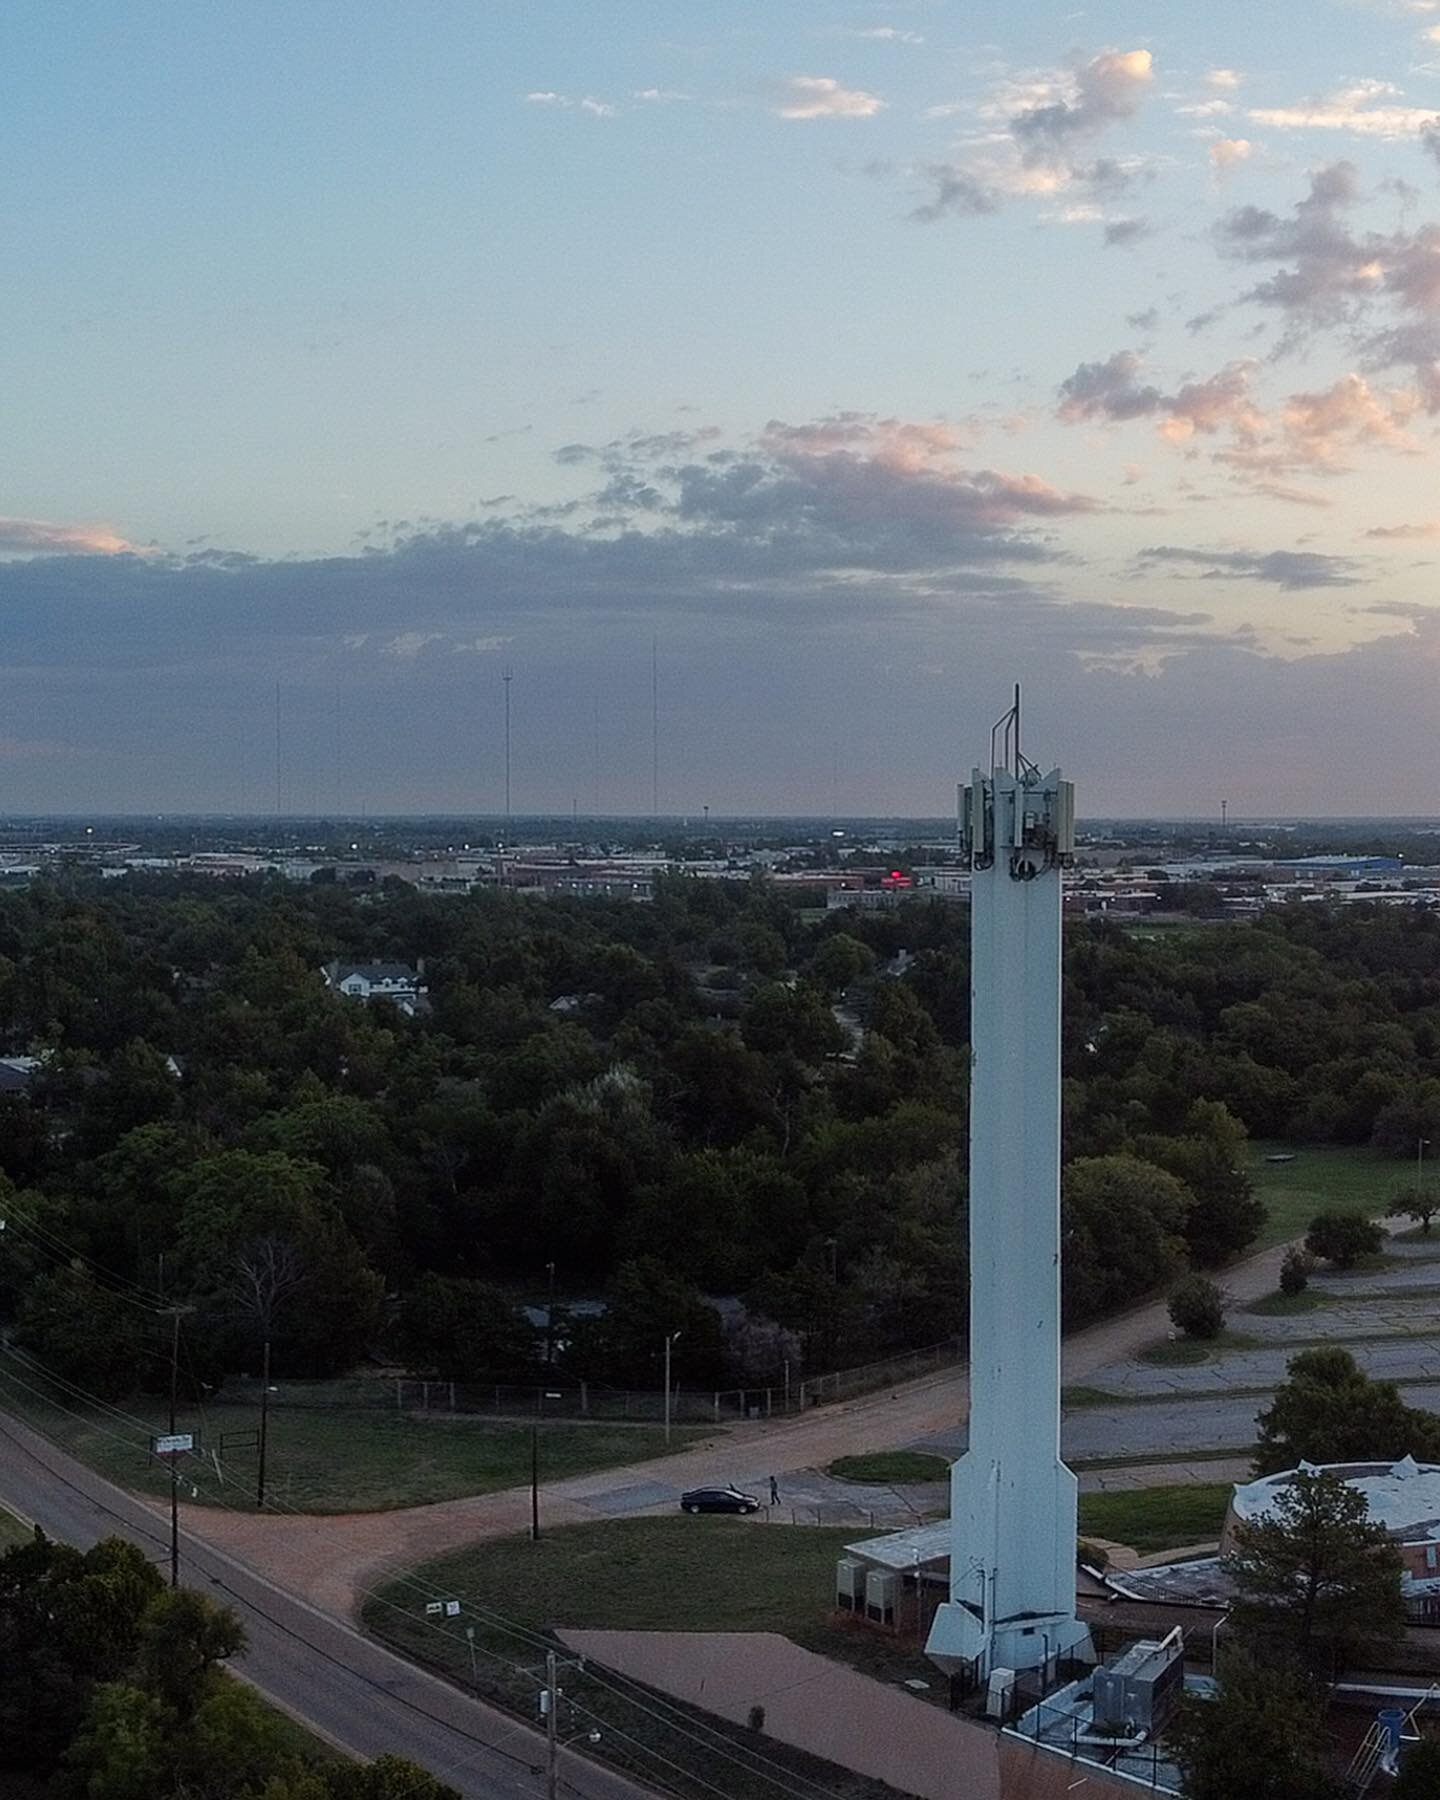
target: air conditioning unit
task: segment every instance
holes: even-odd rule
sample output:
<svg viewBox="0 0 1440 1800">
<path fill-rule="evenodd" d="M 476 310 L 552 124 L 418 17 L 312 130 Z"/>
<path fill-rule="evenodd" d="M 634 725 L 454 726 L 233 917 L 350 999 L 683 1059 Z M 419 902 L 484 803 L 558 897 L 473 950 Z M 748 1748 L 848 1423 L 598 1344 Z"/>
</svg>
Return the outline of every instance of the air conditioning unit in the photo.
<svg viewBox="0 0 1440 1800">
<path fill-rule="evenodd" d="M 901 1575 L 895 1571 L 872 1570 L 867 1573 L 865 1584 L 865 1615 L 869 1621 L 890 1627 L 894 1627 L 901 1591 Z"/>
<path fill-rule="evenodd" d="M 1016 1683 L 1016 1671 L 1010 1667 L 993 1667 L 988 1678 L 986 1698 L 986 1716 L 992 1718 L 1003 1718 L 1008 1714 Z"/>
<path fill-rule="evenodd" d="M 845 1557 L 837 1561 L 835 1576 L 835 1596 L 837 1609 L 855 1612 L 863 1611 L 865 1599 L 865 1585 L 867 1566 L 857 1558 Z"/>
</svg>

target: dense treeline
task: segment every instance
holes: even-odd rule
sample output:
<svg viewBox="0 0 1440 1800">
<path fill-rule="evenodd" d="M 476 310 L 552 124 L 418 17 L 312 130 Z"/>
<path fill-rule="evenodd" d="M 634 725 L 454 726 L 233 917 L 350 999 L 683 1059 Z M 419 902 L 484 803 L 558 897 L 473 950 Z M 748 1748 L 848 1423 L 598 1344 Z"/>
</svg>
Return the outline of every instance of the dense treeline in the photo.
<svg viewBox="0 0 1440 1800">
<path fill-rule="evenodd" d="M 245 1634 L 235 1613 L 190 1588 L 170 1591 L 143 1550 L 118 1538 L 105 1539 L 84 1553 L 38 1534 L 0 1556 L 0 1788 L 24 1794 L 47 1793 L 59 1800 L 458 1800 L 455 1792 L 405 1760 L 386 1755 L 363 1767 L 322 1752 L 220 1665 L 244 1652 Z"/>
<path fill-rule="evenodd" d="M 208 1374 L 253 1367 L 264 1336 L 287 1375 L 334 1373 L 376 1350 L 455 1377 L 532 1370 L 548 1336 L 515 1313 L 517 1293 L 545 1305 L 549 1269 L 560 1295 L 609 1295 L 605 1316 L 560 1319 L 551 1344 L 573 1374 L 653 1386 L 661 1331 L 681 1329 L 676 1369 L 687 1382 L 764 1377 L 783 1354 L 814 1368 L 948 1335 L 964 1324 L 968 917 L 945 902 L 819 921 L 766 884 L 665 880 L 651 907 L 501 895 L 423 896 L 398 883 L 370 889 L 157 877 L 103 884 L 79 877 L 0 895 L 0 1039 L 44 1060 L 29 1096 L 0 1095 L 0 1163 L 12 1188 L 0 1253 L 0 1308 L 19 1342 L 85 1385 L 118 1394 L 142 1378 L 156 1351 L 153 1324 L 125 1283 L 197 1303 L 194 1337 Z M 1065 1035 L 1065 1305 L 1072 1323 L 1129 1300 L 1187 1263 L 1209 1267 L 1245 1248 L 1261 1221 L 1241 1164 L 1245 1133 L 1413 1149 L 1417 1135 L 1440 1137 L 1440 921 L 1424 913 L 1306 907 L 1243 925 L 1145 940 L 1104 924 L 1067 927 Z M 318 971 L 335 959 L 423 961 L 434 1014 L 419 1021 L 331 994 Z M 749 1308 L 727 1334 L 700 1294 L 742 1296 Z"/>
</svg>

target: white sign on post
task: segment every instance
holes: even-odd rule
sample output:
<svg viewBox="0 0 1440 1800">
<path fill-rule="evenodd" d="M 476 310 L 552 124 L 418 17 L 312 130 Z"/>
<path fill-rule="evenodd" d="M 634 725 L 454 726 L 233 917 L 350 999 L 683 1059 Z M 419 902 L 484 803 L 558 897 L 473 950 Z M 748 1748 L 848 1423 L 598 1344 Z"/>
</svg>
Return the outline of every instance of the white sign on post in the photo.
<svg viewBox="0 0 1440 1800">
<path fill-rule="evenodd" d="M 156 1436 L 153 1441 L 153 1453 L 158 1456 L 171 1456 L 194 1451 L 194 1434 L 184 1433 Z"/>
<path fill-rule="evenodd" d="M 445 1602 L 444 1610 L 447 1617 L 453 1617 L 458 1616 L 461 1612 L 461 1605 L 460 1601 L 451 1599 Z"/>
</svg>

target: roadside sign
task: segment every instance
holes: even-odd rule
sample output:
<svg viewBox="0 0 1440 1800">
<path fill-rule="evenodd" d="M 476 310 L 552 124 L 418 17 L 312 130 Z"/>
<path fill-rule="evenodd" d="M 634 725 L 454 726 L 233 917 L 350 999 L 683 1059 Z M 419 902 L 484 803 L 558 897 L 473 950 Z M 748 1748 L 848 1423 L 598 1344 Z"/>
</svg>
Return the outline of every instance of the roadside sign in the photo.
<svg viewBox="0 0 1440 1800">
<path fill-rule="evenodd" d="M 194 1451 L 194 1435 L 189 1433 L 156 1436 L 152 1442 L 152 1453 L 157 1456 L 171 1456 Z"/>
<path fill-rule="evenodd" d="M 442 1602 L 430 1602 L 425 1604 L 425 1614 L 428 1616 L 436 1616 L 441 1614 L 443 1610 Z"/>
</svg>

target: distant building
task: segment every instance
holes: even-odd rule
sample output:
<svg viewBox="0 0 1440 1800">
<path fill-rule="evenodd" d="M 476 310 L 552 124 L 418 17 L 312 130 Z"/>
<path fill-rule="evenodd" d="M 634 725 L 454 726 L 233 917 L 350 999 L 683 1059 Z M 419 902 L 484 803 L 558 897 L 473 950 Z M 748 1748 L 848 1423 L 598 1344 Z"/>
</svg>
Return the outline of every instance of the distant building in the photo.
<svg viewBox="0 0 1440 1800">
<path fill-rule="evenodd" d="M 1408 1455 L 1394 1463 L 1350 1463 L 1325 1465 L 1325 1472 L 1338 1476 L 1365 1499 L 1371 1521 L 1384 1527 L 1399 1552 L 1404 1568 L 1402 1592 L 1408 1618 L 1417 1623 L 1440 1624 L 1440 1465 L 1420 1464 Z M 1303 1471 L 1319 1472 L 1303 1462 L 1298 1468 L 1266 1476 L 1235 1488 L 1222 1535 L 1222 1552 L 1230 1547 L 1237 1524 L 1263 1517 L 1273 1507 L 1279 1494 Z"/>
<path fill-rule="evenodd" d="M 328 987 L 346 997 L 368 1002 L 379 1000 L 391 1002 L 402 1012 L 412 1017 L 423 1016 L 430 1011 L 428 992 L 422 981 L 423 970 L 394 962 L 346 963 L 334 961 L 325 965 L 321 971 Z"/>
</svg>

